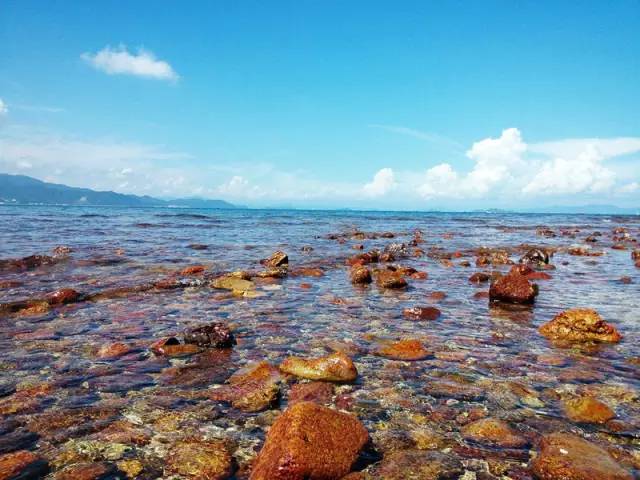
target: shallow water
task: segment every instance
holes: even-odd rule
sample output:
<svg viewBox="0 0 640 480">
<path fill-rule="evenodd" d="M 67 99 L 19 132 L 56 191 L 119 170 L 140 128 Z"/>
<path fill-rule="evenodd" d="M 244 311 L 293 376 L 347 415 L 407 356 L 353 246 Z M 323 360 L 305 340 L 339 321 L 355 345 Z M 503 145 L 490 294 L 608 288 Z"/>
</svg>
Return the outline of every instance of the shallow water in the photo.
<svg viewBox="0 0 640 480">
<path fill-rule="evenodd" d="M 288 355 L 321 356 L 337 348 L 348 350 L 360 374 L 356 383 L 338 386 L 331 404 L 357 414 L 373 437 L 372 460 L 395 448 L 434 448 L 459 454 L 470 471 L 528 479 L 529 448 L 487 448 L 461 438 L 460 428 L 478 415 L 507 419 L 533 446 L 538 435 L 567 429 L 611 446 L 625 466 L 638 469 L 640 425 L 640 287 L 640 270 L 634 266 L 630 253 L 640 235 L 640 218 L 608 216 L 220 210 L 132 209 L 57 207 L 0 207 L 0 260 L 45 253 L 62 244 L 73 250 L 63 262 L 22 271 L 0 271 L 0 303 L 41 297 L 66 286 L 85 294 L 160 281 L 190 265 L 204 265 L 210 273 L 260 269 L 259 260 L 280 249 L 288 254 L 291 273 L 301 267 L 321 268 L 323 276 L 296 276 L 258 282 L 259 298 L 239 298 L 206 286 L 144 292 L 63 306 L 39 315 L 0 317 L 0 416 L 0 454 L 19 446 L 39 453 L 55 470 L 78 461 L 111 462 L 137 458 L 144 467 L 138 478 L 162 478 L 164 454 L 174 441 L 187 435 L 225 439 L 239 466 L 237 478 L 246 478 L 250 461 L 263 443 L 265 428 L 288 402 L 286 386 L 279 407 L 260 413 L 243 413 L 222 402 L 203 399 L 201 392 L 225 381 L 234 371 L 251 361 L 266 360 L 277 365 Z M 537 281 L 540 289 L 534 308 L 518 310 L 490 307 L 486 298 L 476 299 L 473 294 L 489 287 L 468 282 L 469 275 L 492 267 L 476 267 L 472 250 L 482 247 L 507 248 L 517 263 L 523 244 L 556 247 L 551 280 Z M 398 259 L 395 263 L 429 273 L 426 280 L 409 279 L 409 289 L 399 291 L 353 287 L 345 260 L 358 252 L 352 246 L 363 243 L 364 251 L 414 239 L 414 230 L 422 230 L 424 256 Z M 575 347 L 551 345 L 536 329 L 562 310 L 575 307 L 594 308 L 625 336 L 619 344 Z M 153 355 L 148 348 L 156 339 L 179 334 L 187 326 L 221 320 L 231 325 L 239 343 L 230 351 L 211 351 L 188 358 L 170 359 Z M 616 420 L 603 424 L 576 424 L 565 417 L 561 401 L 577 393 L 595 395 L 615 410 Z M 371 354 L 384 339 L 418 338 L 435 354 L 416 363 L 390 360 Z M 481 398 L 469 401 L 430 395 L 429 385 L 445 378 L 483 389 Z M 438 306 L 443 315 L 436 321 L 414 321 L 403 318 L 402 309 L 414 306 Z M 605 253 L 601 256 L 571 256 L 565 250 L 573 244 L 585 245 L 585 238 L 594 232 L 602 232 L 591 248 Z M 132 351 L 112 361 L 95 355 L 102 345 L 124 341 Z M 144 429 L 144 440 L 112 435 L 123 423 Z M 612 230 L 627 228 L 626 250 L 613 249 Z M 354 232 L 392 232 L 395 238 L 364 238 L 351 238 Z M 449 266 L 435 258 L 460 251 Z M 535 233 L 541 225 L 556 232 L 555 238 Z M 431 300 L 432 292 L 446 292 L 446 299 Z"/>
</svg>

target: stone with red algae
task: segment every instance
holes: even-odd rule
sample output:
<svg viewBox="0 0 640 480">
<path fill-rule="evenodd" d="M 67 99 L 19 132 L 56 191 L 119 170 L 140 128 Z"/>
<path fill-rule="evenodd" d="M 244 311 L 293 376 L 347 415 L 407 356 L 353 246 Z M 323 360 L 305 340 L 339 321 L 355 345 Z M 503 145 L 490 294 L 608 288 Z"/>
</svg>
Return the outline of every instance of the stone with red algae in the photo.
<svg viewBox="0 0 640 480">
<path fill-rule="evenodd" d="M 519 448 L 525 446 L 528 442 L 525 438 L 516 432 L 504 421 L 494 418 L 484 418 L 466 425 L 461 431 L 464 438 L 478 443 L 505 448 Z"/>
<path fill-rule="evenodd" d="M 197 480 L 224 480 L 230 478 L 234 472 L 232 457 L 223 442 L 219 440 L 202 441 L 195 439 L 180 440 L 172 446 L 168 452 L 165 467 L 165 473 L 171 475 L 178 475 L 182 478 Z"/>
<path fill-rule="evenodd" d="M 359 420 L 353 416 L 310 402 L 300 402 L 290 407 L 274 422 L 267 435 L 264 445 L 257 458 L 249 480 L 338 480 L 349 473 L 361 450 L 369 439 L 368 432 Z"/>
<path fill-rule="evenodd" d="M 633 475 L 627 470 L 620 466 L 606 450 L 578 436 L 568 433 L 553 433 L 542 438 L 539 452 L 532 462 L 532 469 L 538 480 L 633 480 Z"/>
<path fill-rule="evenodd" d="M 597 399 L 589 396 L 580 397 L 566 400 L 563 405 L 566 416 L 574 422 L 581 423 L 604 423 L 616 417 L 615 413 L 609 406 Z"/>
<path fill-rule="evenodd" d="M 342 352 L 336 352 L 323 357 L 312 359 L 306 359 L 301 357 L 291 356 L 287 358 L 279 365 L 280 371 L 302 378 L 313 380 L 317 380 L 339 382 L 349 382 L 355 380 L 358 374 L 357 370 L 350 357 Z"/>
<path fill-rule="evenodd" d="M 554 340 L 574 342 L 590 342 L 588 341 L 615 343 L 619 342 L 622 338 L 622 336 L 615 327 L 605 322 L 594 309 L 579 309 L 566 310 L 557 315 L 550 321 L 539 328 L 539 332 L 548 339 Z"/>
<path fill-rule="evenodd" d="M 75 290 L 71 288 L 64 288 L 58 290 L 47 296 L 47 302 L 51 305 L 59 305 L 71 303 L 78 301 L 80 298 L 80 293 Z"/>
<path fill-rule="evenodd" d="M 414 361 L 424 359 L 432 355 L 432 352 L 426 349 L 421 341 L 413 339 L 406 339 L 387 343 L 377 349 L 376 354 L 383 357 L 395 360 Z"/>
<path fill-rule="evenodd" d="M 391 289 L 399 289 L 407 287 L 407 282 L 400 273 L 394 271 L 388 270 L 379 270 L 376 276 L 376 284 L 382 288 Z"/>
<path fill-rule="evenodd" d="M 413 320 L 423 320 L 432 321 L 436 320 L 441 316 L 441 312 L 438 308 L 434 307 L 420 307 L 416 306 L 416 307 L 407 308 L 403 309 L 403 317 Z"/>
<path fill-rule="evenodd" d="M 350 271 L 350 275 L 351 283 L 355 285 L 363 285 L 372 283 L 372 278 L 370 270 L 366 267 L 362 265 L 354 265 Z"/>
<path fill-rule="evenodd" d="M 5 454 L 0 456 L 0 480 L 34 479 L 39 478 L 43 478 L 49 470 L 46 462 L 35 454 L 25 450 L 21 450 Z"/>
<path fill-rule="evenodd" d="M 538 293 L 537 285 L 531 283 L 526 276 L 518 274 L 515 270 L 508 274 L 497 278 L 490 286 L 489 295 L 490 301 L 495 302 L 500 302 L 518 304 L 533 304 Z"/>
</svg>

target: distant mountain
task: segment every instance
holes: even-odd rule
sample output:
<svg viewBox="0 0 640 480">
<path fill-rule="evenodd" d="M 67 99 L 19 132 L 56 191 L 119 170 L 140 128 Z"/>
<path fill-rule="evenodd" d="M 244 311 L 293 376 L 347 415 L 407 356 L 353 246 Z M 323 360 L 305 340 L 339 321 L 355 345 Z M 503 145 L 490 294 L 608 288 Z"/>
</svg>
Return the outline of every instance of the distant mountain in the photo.
<svg viewBox="0 0 640 480">
<path fill-rule="evenodd" d="M 222 200 L 190 199 L 163 200 L 148 196 L 127 195 L 108 191 L 95 191 L 90 189 L 71 187 L 64 185 L 44 182 L 31 177 L 20 175 L 0 174 L 0 204 L 21 204 L 70 205 L 105 206 L 158 207 L 168 207 L 173 206 L 177 207 L 204 208 L 237 208 L 236 206 Z"/>
</svg>

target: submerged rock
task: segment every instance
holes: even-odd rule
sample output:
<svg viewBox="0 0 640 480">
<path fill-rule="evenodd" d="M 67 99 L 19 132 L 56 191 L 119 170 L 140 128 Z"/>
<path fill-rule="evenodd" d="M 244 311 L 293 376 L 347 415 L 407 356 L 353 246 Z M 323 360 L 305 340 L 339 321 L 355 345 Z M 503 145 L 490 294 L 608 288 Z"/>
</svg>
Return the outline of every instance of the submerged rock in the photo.
<svg viewBox="0 0 640 480">
<path fill-rule="evenodd" d="M 277 419 L 268 432 L 265 443 L 256 460 L 249 480 L 338 480 L 349 473 L 360 451 L 369 439 L 368 432 L 356 417 L 309 402 L 300 402 L 290 407 Z"/>
<path fill-rule="evenodd" d="M 465 384 L 449 380 L 433 380 L 426 385 L 424 389 L 425 393 L 437 398 L 452 398 L 457 400 L 472 401 L 482 400 L 485 395 L 483 390 L 470 384 Z"/>
<path fill-rule="evenodd" d="M 201 441 L 197 440 L 182 440 L 171 446 L 167 455 L 165 467 L 165 473 L 171 475 L 178 475 L 183 478 L 198 480 L 224 480 L 230 478 L 234 471 L 232 458 L 223 442 L 218 440 Z"/>
<path fill-rule="evenodd" d="M 59 305 L 71 303 L 78 301 L 81 297 L 80 293 L 75 290 L 71 288 L 65 288 L 58 290 L 47 296 L 47 302 L 51 305 Z"/>
<path fill-rule="evenodd" d="M 432 321 L 436 320 L 441 316 L 441 312 L 438 308 L 434 307 L 415 307 L 407 308 L 403 309 L 403 317 L 413 320 L 423 320 Z"/>
<path fill-rule="evenodd" d="M 48 473 L 49 469 L 47 463 L 35 454 L 25 450 L 21 450 L 0 456 L 0 480 L 4 480 L 33 479 L 42 478 Z"/>
<path fill-rule="evenodd" d="M 183 337 L 186 344 L 193 344 L 204 347 L 223 348 L 229 348 L 236 344 L 236 341 L 231 331 L 227 325 L 219 322 L 215 322 L 207 325 L 189 328 L 184 331 Z"/>
<path fill-rule="evenodd" d="M 606 404 L 590 396 L 584 396 L 582 397 L 566 400 L 563 405 L 565 413 L 570 420 L 580 423 L 604 423 L 615 417 L 614 411 Z"/>
<path fill-rule="evenodd" d="M 433 353 L 426 349 L 420 341 L 412 339 L 406 339 L 393 342 L 388 342 L 376 350 L 376 354 L 390 359 L 410 361 L 421 360 L 433 355 L 431 354 Z"/>
<path fill-rule="evenodd" d="M 282 376 L 278 368 L 264 361 L 257 364 L 248 366 L 234 373 L 227 381 L 229 385 L 211 390 L 209 397 L 214 400 L 230 402 L 233 407 L 246 412 L 256 412 L 264 410 L 275 404 L 278 398 Z"/>
<path fill-rule="evenodd" d="M 622 336 L 615 327 L 605 322 L 595 310 L 589 309 L 573 309 L 562 312 L 557 315 L 550 321 L 539 328 L 540 333 L 544 336 L 552 340 L 556 340 L 576 342 L 585 342 L 589 341 L 618 343 L 622 338 Z"/>
<path fill-rule="evenodd" d="M 371 273 L 368 268 L 362 265 L 355 265 L 351 268 L 350 275 L 351 283 L 355 285 L 361 285 L 370 284 L 372 281 Z"/>
<path fill-rule="evenodd" d="M 633 480 L 633 475 L 628 471 L 620 466 L 607 451 L 596 445 L 575 435 L 568 433 L 553 433 L 542 438 L 540 445 L 540 450 L 532 462 L 532 469 L 536 476 L 541 480 Z"/>
<path fill-rule="evenodd" d="M 429 480 L 438 480 L 457 479 L 464 473 L 463 463 L 455 453 L 443 453 L 438 451 L 420 450 L 399 450 L 385 456 L 380 464 L 375 467 L 370 478 L 378 480 L 406 480 L 410 479 Z"/>
<path fill-rule="evenodd" d="M 231 290 L 235 294 L 241 295 L 254 290 L 256 285 L 252 281 L 230 274 L 214 279 L 210 284 L 212 288 L 218 289 Z"/>
<path fill-rule="evenodd" d="M 399 272 L 388 270 L 381 270 L 377 272 L 376 279 L 376 284 L 382 288 L 395 289 L 399 289 L 407 287 L 407 282 Z"/>
<path fill-rule="evenodd" d="M 173 337 L 161 339 L 153 343 L 150 348 L 152 352 L 159 356 L 178 357 L 186 356 L 201 352 L 201 350 L 196 344 L 181 344 L 177 338 Z"/>
<path fill-rule="evenodd" d="M 494 418 L 484 418 L 466 425 L 462 428 L 461 432 L 464 438 L 476 442 L 493 446 L 498 446 L 504 448 L 517 448 L 525 446 L 528 442 L 525 438 L 518 434 L 504 421 Z"/>
<path fill-rule="evenodd" d="M 357 370 L 350 357 L 342 352 L 337 352 L 326 356 L 314 359 L 307 359 L 300 357 L 292 356 L 285 359 L 280 365 L 280 370 L 298 377 L 313 380 L 318 380 L 340 382 L 349 382 L 355 380 L 358 374 Z"/>
<path fill-rule="evenodd" d="M 490 285 L 489 295 L 490 301 L 495 302 L 495 301 L 518 304 L 533 304 L 538 293 L 538 289 L 537 285 L 531 283 L 525 276 L 514 270 L 505 275 L 499 277 Z"/>
<path fill-rule="evenodd" d="M 290 406 L 303 401 L 309 401 L 321 404 L 326 404 L 330 402 L 334 393 L 334 388 L 333 384 L 327 382 L 313 381 L 314 382 L 302 383 L 297 383 L 293 385 L 289 393 L 288 400 Z"/>
</svg>

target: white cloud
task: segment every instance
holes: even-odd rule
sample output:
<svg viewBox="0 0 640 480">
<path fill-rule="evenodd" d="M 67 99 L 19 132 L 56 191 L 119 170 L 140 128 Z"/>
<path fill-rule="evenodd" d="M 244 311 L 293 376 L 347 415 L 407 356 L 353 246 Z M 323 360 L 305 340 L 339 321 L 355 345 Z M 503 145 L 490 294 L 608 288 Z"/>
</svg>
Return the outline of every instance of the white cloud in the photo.
<svg viewBox="0 0 640 480">
<path fill-rule="evenodd" d="M 392 168 L 383 168 L 376 173 L 372 181 L 364 185 L 363 192 L 366 196 L 373 197 L 377 197 L 385 195 L 395 188 L 396 184 L 394 178 L 394 174 Z"/>
<path fill-rule="evenodd" d="M 619 192 L 619 193 L 624 194 L 629 194 L 634 193 L 640 190 L 640 183 L 636 182 L 631 182 L 620 187 Z"/>
<path fill-rule="evenodd" d="M 8 114 L 8 108 L 7 106 L 1 98 L 0 99 L 0 117 Z"/>
<path fill-rule="evenodd" d="M 165 61 L 157 59 L 152 52 L 140 48 L 136 54 L 129 53 L 125 45 L 120 45 L 118 48 L 106 47 L 94 54 L 86 52 L 81 55 L 81 58 L 96 69 L 111 75 L 122 74 L 156 79 L 176 81 L 179 77 L 170 64 Z"/>
</svg>

